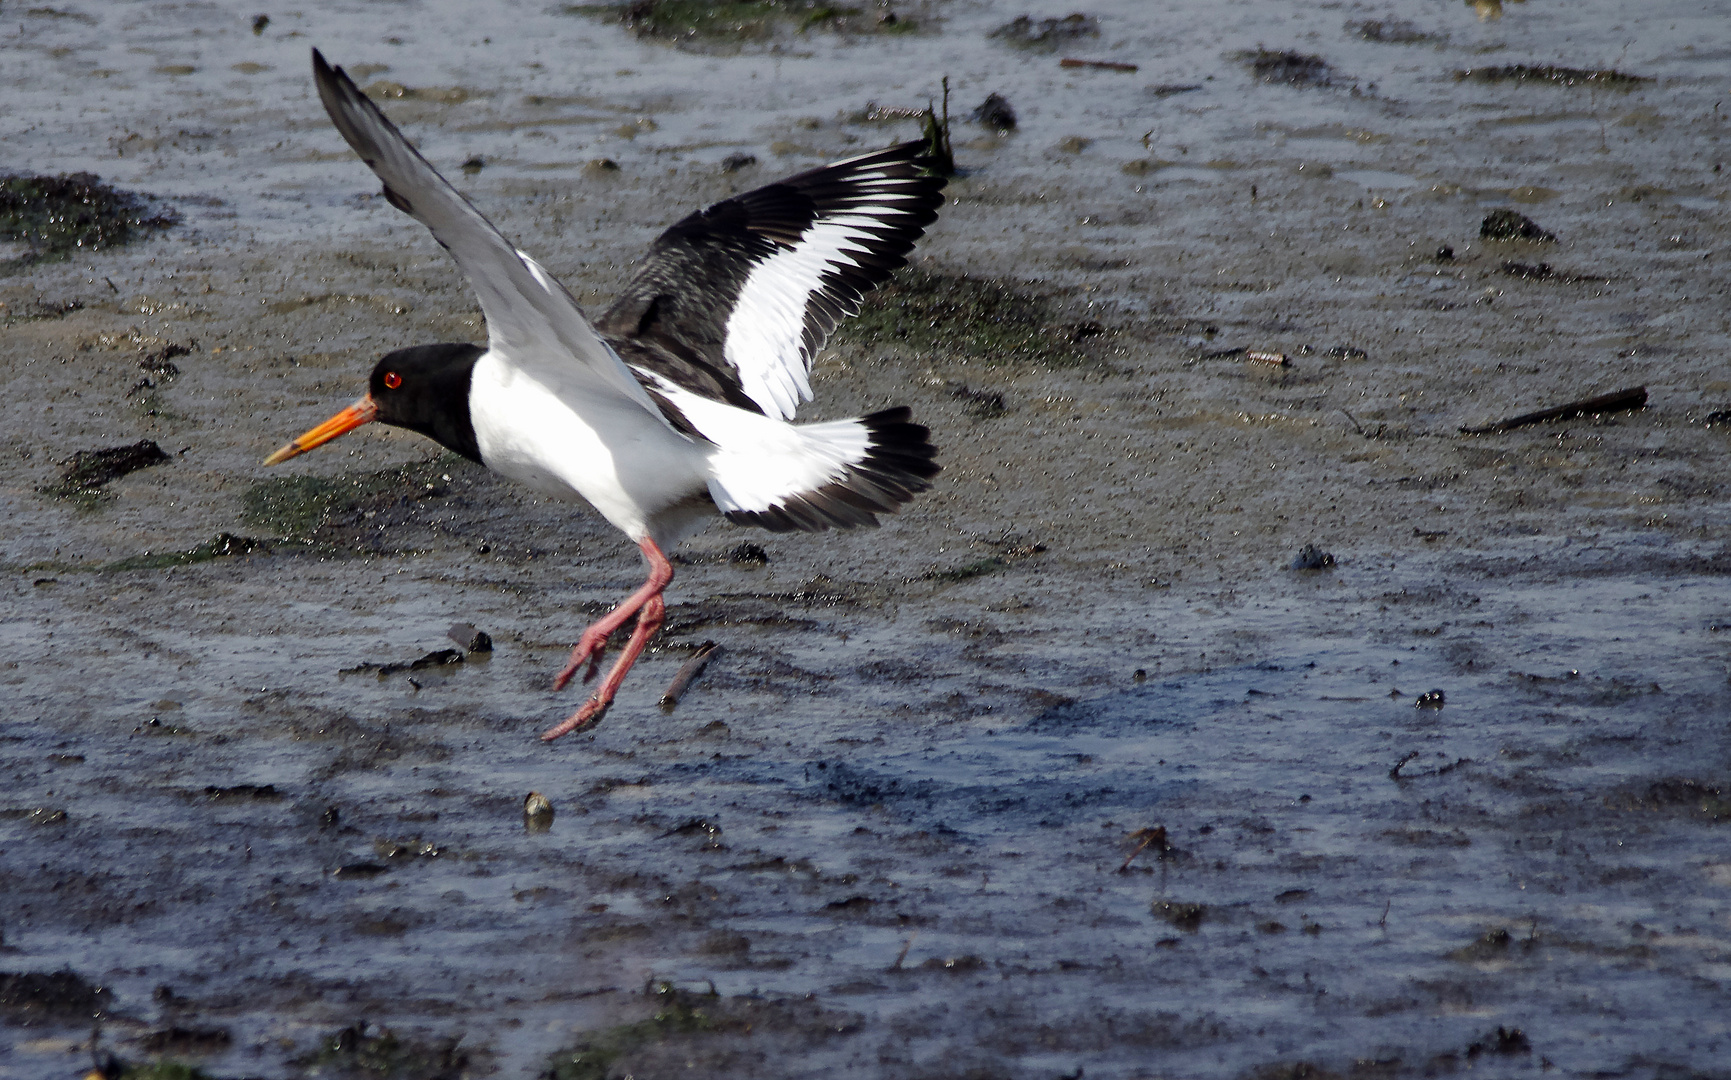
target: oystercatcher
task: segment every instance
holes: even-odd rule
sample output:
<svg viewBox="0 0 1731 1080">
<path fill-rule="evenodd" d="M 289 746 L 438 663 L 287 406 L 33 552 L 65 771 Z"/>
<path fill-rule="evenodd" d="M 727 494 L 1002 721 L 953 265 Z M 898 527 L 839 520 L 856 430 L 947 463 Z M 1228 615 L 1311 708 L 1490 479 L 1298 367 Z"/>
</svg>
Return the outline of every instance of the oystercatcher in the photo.
<svg viewBox="0 0 1731 1080">
<path fill-rule="evenodd" d="M 929 169 L 923 141 L 909 142 L 834 163 L 722 201 L 677 222 L 657 239 L 623 294 L 592 327 L 568 291 L 532 257 L 518 250 L 414 149 L 374 103 L 315 49 L 312 66 L 321 99 L 339 132 L 382 182 L 385 200 L 425 225 L 459 265 L 478 297 L 488 329 L 488 344 L 444 343 L 395 350 L 379 359 L 362 398 L 266 459 L 273 466 L 370 421 L 406 428 L 545 494 L 587 502 L 638 545 L 648 565 L 647 582 L 583 633 L 553 685 L 557 691 L 587 664 L 586 682 L 596 675 L 608 637 L 636 615 L 634 632 L 605 679 L 577 712 L 541 736 L 548 741 L 602 718 L 627 673 L 665 617 L 663 594 L 675 573 L 663 552 L 713 514 L 773 531 L 868 527 L 928 487 L 939 470 L 927 428 L 911 422 L 906 406 L 826 423 L 790 423 L 810 389 L 811 361 L 840 319 L 858 313 L 862 297 L 899 267 L 942 203 L 944 180 Z"/>
</svg>

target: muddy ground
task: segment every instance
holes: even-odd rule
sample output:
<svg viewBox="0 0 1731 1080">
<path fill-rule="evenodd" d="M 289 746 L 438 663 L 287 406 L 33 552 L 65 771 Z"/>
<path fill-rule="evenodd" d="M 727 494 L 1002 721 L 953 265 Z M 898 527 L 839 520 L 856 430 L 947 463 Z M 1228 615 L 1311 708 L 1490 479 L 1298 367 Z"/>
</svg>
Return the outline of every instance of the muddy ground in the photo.
<svg viewBox="0 0 1731 1080">
<path fill-rule="evenodd" d="M 128 8 L 76 2 L 3 12 L 6 167 L 26 176 L 90 172 L 179 219 L 98 251 L 16 239 L 0 251 L 0 562 L 0 1077 L 76 1076 L 105 1057 L 146 1076 L 968 1077 L 1731 1076 L 1731 522 L 1723 25 L 1711 5 L 1379 3 L 1090 4 L 1091 23 L 998 2 L 935 2 L 817 19 L 762 4 L 720 41 L 535 2 L 482 18 L 459 3 L 308 4 L 291 13 L 216 4 Z M 909 137 L 948 73 L 959 176 L 915 266 L 823 354 L 814 419 L 909 403 L 943 449 L 937 488 L 874 533 L 774 537 L 717 524 L 683 546 L 667 629 L 598 730 L 547 746 L 534 737 L 581 700 L 548 687 L 577 631 L 639 580 L 636 553 L 588 510 L 536 500 L 406 433 L 370 429 L 272 471 L 260 459 L 355 396 L 378 353 L 406 344 L 483 337 L 472 299 L 442 251 L 384 201 L 318 110 L 306 66 L 310 45 L 356 71 L 436 165 L 597 311 L 656 232 L 694 206 L 854 151 Z M 1473 435 L 1459 429 L 1635 386 L 1646 407 Z M 380 674 L 442 648 L 456 622 L 489 632 L 494 651 Z M 655 698 L 697 644 L 723 649 L 672 713 Z M 1495 209 L 1515 210 L 1555 239 L 1480 237 Z M 1008 133 L 966 118 L 993 91 L 1018 114 Z M 528 792 L 552 801 L 550 829 L 525 829 Z M 1290 568 L 1315 543 L 1332 566 Z"/>
</svg>

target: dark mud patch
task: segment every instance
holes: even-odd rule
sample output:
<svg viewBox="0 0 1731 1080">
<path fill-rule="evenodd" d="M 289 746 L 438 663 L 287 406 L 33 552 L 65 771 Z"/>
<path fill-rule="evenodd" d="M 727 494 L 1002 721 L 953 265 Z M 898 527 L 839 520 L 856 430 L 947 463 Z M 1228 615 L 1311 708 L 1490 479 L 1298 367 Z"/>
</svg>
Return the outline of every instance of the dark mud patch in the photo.
<svg viewBox="0 0 1731 1080">
<path fill-rule="evenodd" d="M 1099 322 L 1067 322 L 1050 300 L 1006 283 L 989 279 L 908 268 L 868 298 L 858 318 L 841 330 L 850 340 L 876 347 L 892 347 L 925 355 L 961 356 L 996 366 L 1037 364 L 1055 368 L 1077 367 L 1098 362 L 1101 343 L 1110 334 Z"/>
<path fill-rule="evenodd" d="M 148 197 L 103 184 L 97 176 L 85 172 L 59 176 L 0 176 L 0 240 L 25 243 L 29 249 L 23 256 L 0 263 L 0 276 L 36 263 L 64 259 L 73 252 L 98 250 L 122 245 L 179 223 L 179 214 L 170 208 L 153 207 Z"/>
<path fill-rule="evenodd" d="M 791 1052 L 811 1049 L 858 1031 L 861 1024 L 853 1017 L 820 1008 L 810 1001 L 785 1001 L 754 997 L 729 997 L 685 991 L 667 983 L 655 983 L 643 995 L 652 1011 L 644 1018 L 588 1033 L 572 1048 L 552 1055 L 542 1080 L 600 1080 L 621 1076 L 653 1076 L 693 1073 L 697 1075 L 762 1075 L 775 1071 L 765 1067 Z"/>
<path fill-rule="evenodd" d="M 57 481 L 40 489 L 41 493 L 56 498 L 93 500 L 100 495 L 104 485 L 138 470 L 172 460 L 154 441 L 146 439 L 130 445 L 87 451 L 79 451 L 63 463 L 63 472 Z"/>
<path fill-rule="evenodd" d="M 1650 77 L 1633 75 L 1611 69 L 1581 69 L 1554 65 L 1516 64 L 1459 70 L 1454 73 L 1456 81 L 1469 81 L 1490 84 L 1512 83 L 1523 84 L 1549 84 L 1570 87 L 1583 85 L 1593 88 L 1605 88 L 1628 91 L 1656 81 Z"/>
<path fill-rule="evenodd" d="M 1417 44 L 1439 44 L 1447 41 L 1448 36 L 1444 33 L 1432 33 L 1421 30 L 1411 21 L 1400 19 L 1376 19 L 1347 24 L 1347 29 L 1356 33 L 1361 39 L 1369 42 L 1406 45 Z"/>
<path fill-rule="evenodd" d="M 620 24 L 642 38 L 681 45 L 718 46 L 767 42 L 786 33 L 802 33 L 821 29 L 850 34 L 908 33 L 919 29 L 919 21 L 886 9 L 874 10 L 871 5 L 830 3 L 826 0 L 630 0 L 624 3 L 594 3 L 566 5 L 564 12 Z"/>
<path fill-rule="evenodd" d="M 1689 778 L 1669 777 L 1620 792 L 1607 799 L 1607 805 L 1616 809 L 1667 813 L 1692 818 L 1699 821 L 1718 824 L 1731 822 L 1731 785 L 1711 783 Z"/>
<path fill-rule="evenodd" d="M 51 1022 L 63 1023 L 86 1022 L 106 1014 L 112 997 L 106 988 L 96 986 L 70 970 L 49 972 L 0 973 L 0 1015 L 21 1026 Z"/>
<path fill-rule="evenodd" d="M 1099 23 L 1095 17 L 1081 13 L 1073 13 L 1066 16 L 1036 19 L 1028 15 L 1019 16 L 991 31 L 988 37 L 1016 48 L 1042 52 L 1052 52 L 1067 44 L 1086 38 L 1094 38 L 1100 35 Z"/>
<path fill-rule="evenodd" d="M 1332 87 L 1339 81 L 1332 67 L 1321 57 L 1289 50 L 1258 49 L 1238 52 L 1234 58 L 1248 67 L 1258 80 L 1268 83 L 1280 83 L 1301 87 Z"/>
</svg>

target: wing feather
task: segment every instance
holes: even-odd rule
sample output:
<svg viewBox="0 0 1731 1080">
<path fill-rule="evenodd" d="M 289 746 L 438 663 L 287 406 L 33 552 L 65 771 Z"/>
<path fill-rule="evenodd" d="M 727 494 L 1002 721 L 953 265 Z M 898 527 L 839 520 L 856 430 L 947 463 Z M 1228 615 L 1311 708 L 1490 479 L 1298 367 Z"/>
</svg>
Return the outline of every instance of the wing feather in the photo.
<svg viewBox="0 0 1731 1080">
<path fill-rule="evenodd" d="M 478 296 L 488 329 L 490 347 L 528 369 L 538 364 L 558 364 L 561 384 L 576 384 L 591 393 L 629 398 L 656 416 L 661 415 L 627 367 L 586 321 L 567 289 L 533 259 L 517 249 L 413 148 L 377 106 L 358 89 L 341 67 L 332 67 L 315 48 L 313 58 L 316 86 L 331 119 L 346 141 L 383 182 L 385 199 L 426 226 L 439 244 L 451 254 Z"/>
<path fill-rule="evenodd" d="M 679 221 L 654 242 L 643 267 L 598 325 L 628 360 L 694 392 L 782 419 L 791 419 L 800 403 L 811 398 L 810 370 L 817 353 L 841 319 L 858 314 L 864 296 L 898 269 L 943 202 L 944 179 L 926 168 L 925 143 L 914 141 L 828 165 L 723 201 Z"/>
</svg>

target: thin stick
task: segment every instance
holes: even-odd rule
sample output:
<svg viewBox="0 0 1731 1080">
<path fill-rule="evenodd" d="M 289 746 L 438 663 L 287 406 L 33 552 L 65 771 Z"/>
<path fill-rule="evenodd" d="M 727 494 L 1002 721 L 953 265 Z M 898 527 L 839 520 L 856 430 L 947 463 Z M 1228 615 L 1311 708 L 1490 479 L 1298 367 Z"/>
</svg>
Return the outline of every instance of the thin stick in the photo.
<svg viewBox="0 0 1731 1080">
<path fill-rule="evenodd" d="M 1388 771 L 1389 778 L 1393 780 L 1399 780 L 1403 778 L 1400 775 L 1401 769 L 1409 762 L 1420 756 L 1420 751 L 1411 751 L 1404 756 Z"/>
<path fill-rule="evenodd" d="M 1135 72 L 1139 70 L 1138 65 L 1129 63 L 1070 58 L 1065 58 L 1060 61 L 1061 68 L 1090 68 L 1126 72 Z"/>
<path fill-rule="evenodd" d="M 1642 386 L 1618 391 L 1530 413 L 1523 414 L 1478 427 L 1463 427 L 1458 430 L 1465 434 L 1484 434 L 1505 432 L 1520 427 L 1549 421 L 1599 413 L 1636 410 L 1645 406 L 1648 397 L 1646 388 Z"/>
<path fill-rule="evenodd" d="M 677 673 L 660 699 L 660 707 L 666 712 L 671 712 L 689 686 L 703 671 L 711 660 L 723 650 L 714 641 L 705 641 Z"/>
<path fill-rule="evenodd" d="M 907 940 L 899 953 L 890 970 L 901 970 L 903 962 L 908 954 L 914 941 L 918 935 L 918 930 L 915 930 Z"/>
</svg>

